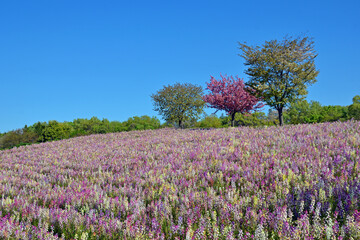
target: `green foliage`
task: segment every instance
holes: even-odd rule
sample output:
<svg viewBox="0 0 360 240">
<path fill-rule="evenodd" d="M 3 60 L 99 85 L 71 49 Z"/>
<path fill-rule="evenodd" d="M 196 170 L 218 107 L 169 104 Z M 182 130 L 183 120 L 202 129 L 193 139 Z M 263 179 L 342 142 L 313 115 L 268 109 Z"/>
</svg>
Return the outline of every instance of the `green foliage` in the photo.
<svg viewBox="0 0 360 240">
<path fill-rule="evenodd" d="M 243 114 L 237 113 L 235 116 L 235 126 L 247 126 L 254 127 L 267 126 L 271 126 L 276 124 L 276 120 L 275 122 L 270 120 L 263 112 L 255 112 L 251 114 Z M 228 126 L 232 125 L 231 124 L 231 119 L 228 115 L 225 119 L 223 116 L 223 125 Z"/>
<path fill-rule="evenodd" d="M 356 120 L 360 120 L 360 104 L 353 104 L 351 105 L 350 105 L 348 110 L 349 112 L 349 117 L 354 119 Z"/>
<path fill-rule="evenodd" d="M 91 119 L 76 119 L 71 123 L 70 123 L 73 129 L 71 136 L 79 136 L 93 134 L 103 134 L 111 132 L 114 132 L 125 131 L 125 130 L 120 122 L 111 122 L 107 119 L 105 119 L 101 120 L 96 117 L 92 117 Z"/>
<path fill-rule="evenodd" d="M 26 128 L 22 129 L 20 129 L 8 132 L 4 134 L 0 137 L 0 149 L 11 148 L 11 147 L 24 145 L 34 143 L 38 140 L 39 136 L 34 132 L 29 130 Z"/>
<path fill-rule="evenodd" d="M 354 96 L 352 100 L 353 102 L 353 104 L 360 104 L 360 95 L 355 95 L 357 96 Z"/>
<path fill-rule="evenodd" d="M 183 128 L 186 121 L 193 119 L 198 119 L 203 110 L 205 103 L 202 99 L 203 91 L 201 86 L 199 86 L 187 83 L 184 84 L 176 83 L 177 84 L 165 86 L 155 94 L 151 95 L 152 101 L 153 99 L 154 110 L 159 112 L 160 115 L 162 115 L 164 120 L 168 122 L 177 122 L 179 127 Z"/>
<path fill-rule="evenodd" d="M 344 121 L 349 119 L 348 115 L 348 108 L 345 106 L 321 106 L 320 102 L 312 101 L 309 103 L 305 100 L 300 100 L 291 104 L 289 108 L 285 112 L 284 116 L 285 122 L 290 124 L 313 123 L 327 122 L 340 121 Z"/>
<path fill-rule="evenodd" d="M 145 115 L 140 117 L 136 116 L 131 118 L 124 122 L 114 121 L 111 122 L 107 119 L 100 120 L 96 117 L 92 117 L 91 119 L 76 119 L 71 122 L 63 122 L 63 123 L 55 121 L 43 122 L 38 122 L 29 127 L 26 126 L 22 129 L 5 133 L 0 135 L 0 149 L 11 148 L 11 147 L 39 142 L 43 142 L 55 140 L 59 140 L 68 138 L 93 134 L 103 134 L 112 132 L 116 132 L 151 129 L 157 129 L 161 127 L 160 121 L 155 117 L 150 117 Z"/>
<path fill-rule="evenodd" d="M 110 124 L 108 120 L 106 119 L 101 120 L 96 117 L 92 117 L 91 119 L 76 119 L 72 122 L 72 126 L 74 129 L 73 135 L 77 136 L 102 133 L 107 133 L 110 126 L 109 127 Z"/>
<path fill-rule="evenodd" d="M 278 111 L 280 124 L 284 123 L 282 117 L 283 109 L 290 103 L 302 98 L 307 92 L 307 86 L 315 83 L 318 72 L 315 67 L 314 59 L 317 55 L 314 49 L 314 43 L 309 37 L 297 38 L 285 37 L 282 41 L 274 40 L 265 42 L 264 46 L 249 46 L 243 43 L 239 43 L 239 49 L 243 51 L 241 55 L 245 60 L 245 64 L 249 68 L 244 72 L 250 76 L 250 81 L 246 84 L 254 89 L 257 96 L 261 97 L 263 101 L 267 103 L 270 107 L 274 108 Z"/>
<path fill-rule="evenodd" d="M 196 127 L 197 123 L 198 124 L 197 120 L 199 120 L 196 118 L 191 118 L 181 122 L 182 129 L 183 128 L 189 128 Z M 178 121 L 169 121 L 171 120 L 167 121 L 161 126 L 164 127 L 175 127 L 175 128 L 180 126 Z"/>
<path fill-rule="evenodd" d="M 306 123 L 316 123 L 321 121 L 322 119 L 322 107 L 320 103 L 315 101 L 311 101 L 310 103 L 305 100 L 300 100 L 295 102 L 290 105 L 289 109 L 287 109 L 284 115 L 285 121 L 287 123 L 293 124 Z"/>
<path fill-rule="evenodd" d="M 137 116 L 129 118 L 123 125 L 125 126 L 126 131 L 139 130 L 153 129 L 157 129 L 160 128 L 160 120 L 155 117 L 150 117 L 145 115 L 140 117 Z"/>
<path fill-rule="evenodd" d="M 30 129 L 38 135 L 40 139 L 40 137 L 47 124 L 46 122 L 38 122 L 34 124 L 35 125 L 30 126 Z"/>
<path fill-rule="evenodd" d="M 196 123 L 196 127 L 203 128 L 218 128 L 222 127 L 222 120 L 215 115 L 216 114 L 212 114 L 208 116 L 206 116 L 198 122 Z"/>
<path fill-rule="evenodd" d="M 45 125 L 40 136 L 40 141 L 44 142 L 46 141 L 59 140 L 71 137 L 72 127 L 69 123 L 63 122 L 65 123 L 60 123 L 54 120 L 53 121 L 49 121 L 48 124 Z"/>
<path fill-rule="evenodd" d="M 110 132 L 119 132 L 126 131 L 126 126 L 122 123 L 118 121 L 111 121 L 109 125 L 109 128 Z"/>
<path fill-rule="evenodd" d="M 352 118 L 356 120 L 360 120 L 360 96 L 358 95 L 356 95 L 353 99 L 353 104 L 348 107 L 348 110 L 349 118 Z"/>
<path fill-rule="evenodd" d="M 331 122 L 341 120 L 339 121 L 344 121 L 348 119 L 348 108 L 344 106 L 334 105 L 336 106 L 323 106 L 322 113 L 322 117 L 320 121 L 323 122 Z"/>
<path fill-rule="evenodd" d="M 238 125 L 241 126 L 250 126 L 254 127 L 263 126 L 270 126 L 275 125 L 276 121 L 274 122 L 268 119 L 264 112 L 256 112 L 255 113 L 249 114 L 237 114 L 239 115 L 235 117 L 235 121 L 237 121 Z"/>
</svg>

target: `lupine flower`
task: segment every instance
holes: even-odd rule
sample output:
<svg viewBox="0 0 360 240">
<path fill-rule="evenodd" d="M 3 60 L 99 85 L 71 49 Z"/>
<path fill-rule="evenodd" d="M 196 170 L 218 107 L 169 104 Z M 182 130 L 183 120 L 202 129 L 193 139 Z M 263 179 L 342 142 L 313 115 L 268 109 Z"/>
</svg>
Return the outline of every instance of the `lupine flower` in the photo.
<svg viewBox="0 0 360 240">
<path fill-rule="evenodd" d="M 116 133 L 87 136 L 0 151 L 0 239 L 112 239 L 316 239 L 360 239 L 360 153 L 360 123 L 356 121 L 343 122 L 264 128 L 244 128 L 201 130 L 183 130 L 167 129 Z"/>
</svg>

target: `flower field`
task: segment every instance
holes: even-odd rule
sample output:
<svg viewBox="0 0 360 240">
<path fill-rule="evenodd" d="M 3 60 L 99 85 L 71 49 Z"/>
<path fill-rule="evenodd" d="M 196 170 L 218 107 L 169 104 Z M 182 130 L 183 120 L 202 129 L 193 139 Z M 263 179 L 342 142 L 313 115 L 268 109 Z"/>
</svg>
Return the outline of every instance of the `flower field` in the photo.
<svg viewBox="0 0 360 240">
<path fill-rule="evenodd" d="M 180 130 L 168 129 L 127 132 L 112 134 L 87 136 L 0 151 L 0 239 L 247 239 L 360 239 L 360 121 L 264 128 L 260 129 L 238 128 L 203 130 Z"/>
</svg>

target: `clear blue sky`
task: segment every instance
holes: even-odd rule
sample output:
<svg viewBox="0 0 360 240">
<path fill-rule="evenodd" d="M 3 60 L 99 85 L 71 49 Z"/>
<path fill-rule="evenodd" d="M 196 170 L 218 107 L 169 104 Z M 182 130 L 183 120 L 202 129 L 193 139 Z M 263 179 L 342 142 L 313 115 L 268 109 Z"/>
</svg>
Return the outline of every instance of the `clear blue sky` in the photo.
<svg viewBox="0 0 360 240">
<path fill-rule="evenodd" d="M 139 115 L 158 116 L 153 110 L 150 95 L 166 85 L 178 82 L 190 82 L 204 87 L 211 75 L 218 77 L 220 73 L 242 77 L 246 80 L 245 69 L 242 58 L 238 56 L 237 41 L 246 42 L 252 45 L 261 44 L 266 40 L 281 39 L 285 34 L 296 35 L 304 33 L 314 37 L 316 49 L 319 55 L 315 62 L 320 72 L 317 83 L 309 88 L 308 100 L 317 100 L 324 105 L 349 105 L 353 96 L 360 94 L 359 60 L 360 52 L 360 4 L 358 0 L 345 1 L 278 1 L 274 0 L 250 1 L 186 1 L 117 1 L 63 0 L 59 1 L 18 0 L 0 2 L 0 62 L 1 104 L 0 133 L 42 121 L 54 120 L 63 121 L 71 121 L 76 118 L 89 118 L 93 116 L 123 121 L 132 116 Z"/>
</svg>

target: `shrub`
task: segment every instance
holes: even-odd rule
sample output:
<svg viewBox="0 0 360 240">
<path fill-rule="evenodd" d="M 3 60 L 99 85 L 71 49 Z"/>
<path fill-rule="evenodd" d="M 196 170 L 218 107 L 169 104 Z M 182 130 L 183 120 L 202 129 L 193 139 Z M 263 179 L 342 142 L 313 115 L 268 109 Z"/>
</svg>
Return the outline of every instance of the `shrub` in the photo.
<svg viewBox="0 0 360 240">
<path fill-rule="evenodd" d="M 48 124 L 45 125 L 40 136 L 40 140 L 44 142 L 44 141 L 59 140 L 66 138 L 70 138 L 71 136 L 72 128 L 70 124 L 65 122 L 64 123 L 60 123 L 54 120 L 53 121 L 49 121 Z"/>
<path fill-rule="evenodd" d="M 197 122 L 196 126 L 200 128 L 218 128 L 222 127 L 222 123 L 221 119 L 216 116 L 216 115 L 213 114 L 209 116 L 206 116 L 198 122 Z"/>
<path fill-rule="evenodd" d="M 25 128 L 24 129 L 20 129 L 12 131 L 9 132 L 0 137 L 0 149 L 10 148 L 16 146 L 17 146 L 34 143 L 38 140 L 39 137 L 36 132 L 31 131 Z"/>
<path fill-rule="evenodd" d="M 156 129 L 160 128 L 160 120 L 155 117 L 150 117 L 146 115 L 140 117 L 136 116 L 130 118 L 122 124 L 124 125 L 126 130 L 128 131 L 137 130 Z"/>
<path fill-rule="evenodd" d="M 239 113 L 235 115 L 235 126 L 250 126 L 254 127 L 265 126 L 271 126 L 275 125 L 279 121 L 277 120 L 273 121 L 269 120 L 265 113 L 261 112 L 255 112 L 251 114 L 239 114 Z M 222 122 L 223 126 L 230 126 L 231 124 L 231 120 L 229 116 L 227 117 L 223 117 Z"/>
<path fill-rule="evenodd" d="M 349 118 L 354 118 L 352 119 L 360 120 L 360 96 L 358 95 L 356 96 L 351 100 L 353 100 L 353 104 L 348 107 L 348 110 Z"/>
</svg>

